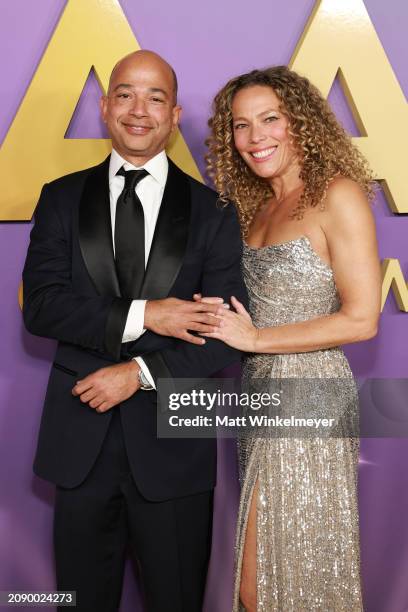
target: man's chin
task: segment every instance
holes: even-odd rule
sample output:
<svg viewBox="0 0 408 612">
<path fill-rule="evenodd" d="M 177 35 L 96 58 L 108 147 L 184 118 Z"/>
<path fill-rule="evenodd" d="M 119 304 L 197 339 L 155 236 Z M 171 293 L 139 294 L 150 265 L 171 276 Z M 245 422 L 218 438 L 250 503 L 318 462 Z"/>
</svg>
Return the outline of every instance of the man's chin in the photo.
<svg viewBox="0 0 408 612">
<path fill-rule="evenodd" d="M 116 145 L 112 143 L 113 148 L 123 157 L 126 159 L 128 157 L 142 157 L 151 156 L 151 149 L 148 144 L 140 141 L 136 143 L 137 142 L 132 141 L 131 143 L 127 142 L 120 146 Z"/>
</svg>

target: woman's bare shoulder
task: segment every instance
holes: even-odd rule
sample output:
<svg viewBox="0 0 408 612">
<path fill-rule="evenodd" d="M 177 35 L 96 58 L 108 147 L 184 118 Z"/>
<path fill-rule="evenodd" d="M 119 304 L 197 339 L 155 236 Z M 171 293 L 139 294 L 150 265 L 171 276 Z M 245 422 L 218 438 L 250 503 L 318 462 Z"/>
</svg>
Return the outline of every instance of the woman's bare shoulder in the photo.
<svg viewBox="0 0 408 612">
<path fill-rule="evenodd" d="M 347 177 L 339 176 L 332 180 L 329 185 L 324 203 L 324 208 L 328 214 L 325 216 L 328 223 L 341 223 L 352 221 L 357 222 L 367 220 L 372 218 L 372 214 L 371 207 L 366 194 L 361 186 L 355 181 Z"/>
<path fill-rule="evenodd" d="M 367 202 L 367 197 L 363 189 L 357 182 L 350 178 L 342 176 L 337 176 L 329 184 L 327 191 L 326 198 L 327 202 L 335 204 L 340 201 L 353 199 L 363 200 Z"/>
</svg>

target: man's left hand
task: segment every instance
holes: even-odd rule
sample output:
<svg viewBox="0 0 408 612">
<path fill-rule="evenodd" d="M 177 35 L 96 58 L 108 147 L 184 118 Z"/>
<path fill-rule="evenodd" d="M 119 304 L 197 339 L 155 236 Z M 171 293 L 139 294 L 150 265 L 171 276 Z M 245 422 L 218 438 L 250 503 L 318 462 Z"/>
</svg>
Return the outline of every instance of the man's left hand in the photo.
<svg viewBox="0 0 408 612">
<path fill-rule="evenodd" d="M 86 403 L 92 408 L 101 413 L 105 412 L 120 403 L 126 400 L 136 392 L 140 388 L 140 384 L 138 374 L 140 367 L 136 361 L 132 361 L 102 368 L 85 377 L 84 379 L 78 381 L 72 390 L 72 395 L 80 397 L 81 402 Z"/>
</svg>

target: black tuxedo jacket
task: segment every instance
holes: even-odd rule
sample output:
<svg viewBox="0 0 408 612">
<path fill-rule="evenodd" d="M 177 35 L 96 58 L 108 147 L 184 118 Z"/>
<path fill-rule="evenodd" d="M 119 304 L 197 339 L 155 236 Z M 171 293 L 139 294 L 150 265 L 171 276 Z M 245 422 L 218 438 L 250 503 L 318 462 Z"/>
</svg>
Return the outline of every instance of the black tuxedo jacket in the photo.
<svg viewBox="0 0 408 612">
<path fill-rule="evenodd" d="M 101 415 L 70 394 L 75 381 L 98 369 L 139 355 L 143 357 L 154 378 L 165 377 L 183 378 L 208 376 L 240 358 L 238 352 L 211 338 L 203 347 L 147 331 L 136 341 L 125 344 L 121 342 L 131 300 L 121 297 L 113 255 L 108 182 L 109 158 L 98 166 L 68 175 L 44 186 L 35 213 L 35 220 L 23 274 L 24 298 L 23 314 L 26 327 L 32 334 L 57 339 L 58 345 L 47 388 L 34 468 L 37 475 L 67 488 L 78 486 L 86 477 L 96 460 L 112 416 L 112 410 Z M 222 209 L 217 203 L 216 193 L 184 173 L 169 160 L 169 171 L 141 293 L 137 298 L 156 299 L 172 296 L 190 300 L 196 291 L 209 296 L 222 296 L 227 301 L 233 294 L 246 304 L 246 295 L 240 271 L 241 239 L 236 214 L 232 204 Z M 133 476 L 141 493 L 149 500 L 164 500 L 211 489 L 214 485 L 216 463 L 215 440 L 181 439 L 158 439 L 156 432 L 156 391 L 139 391 L 120 406 L 125 442 Z"/>
</svg>

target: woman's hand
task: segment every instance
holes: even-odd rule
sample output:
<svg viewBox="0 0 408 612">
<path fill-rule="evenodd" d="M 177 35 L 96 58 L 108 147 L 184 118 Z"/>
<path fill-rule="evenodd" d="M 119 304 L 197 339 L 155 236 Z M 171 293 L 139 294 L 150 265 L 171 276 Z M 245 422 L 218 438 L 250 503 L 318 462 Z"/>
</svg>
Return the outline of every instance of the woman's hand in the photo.
<svg viewBox="0 0 408 612">
<path fill-rule="evenodd" d="M 250 316 L 244 307 L 235 297 L 231 297 L 231 303 L 236 312 L 220 307 L 216 316 L 220 318 L 220 325 L 216 330 L 210 333 L 199 333 L 202 336 L 219 339 L 232 347 L 245 352 L 257 352 L 256 346 L 259 335 L 259 329 L 254 326 Z"/>
</svg>

